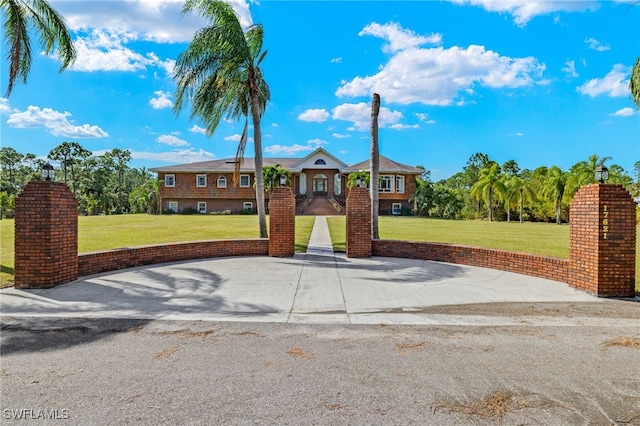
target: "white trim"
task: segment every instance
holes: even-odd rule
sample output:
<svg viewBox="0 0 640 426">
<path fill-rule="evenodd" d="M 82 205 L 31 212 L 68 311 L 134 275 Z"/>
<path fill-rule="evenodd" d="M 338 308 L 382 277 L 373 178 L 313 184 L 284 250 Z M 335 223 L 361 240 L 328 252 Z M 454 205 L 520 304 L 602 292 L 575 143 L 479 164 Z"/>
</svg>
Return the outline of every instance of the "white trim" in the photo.
<svg viewBox="0 0 640 426">
<path fill-rule="evenodd" d="M 247 188 L 251 186 L 251 176 L 248 174 L 241 174 L 239 177 L 239 187 L 243 188 Z M 247 184 L 245 185 L 243 185 L 242 181 L 245 176 L 247 179 Z"/>
<path fill-rule="evenodd" d="M 220 175 L 217 179 L 217 187 L 220 188 L 227 188 L 227 179 L 224 175 Z M 223 182 L 223 184 L 220 183 Z"/>
<path fill-rule="evenodd" d="M 393 175 L 381 175 L 380 178 L 378 191 L 381 193 L 393 193 L 395 188 L 394 187 L 395 183 Z M 382 185 L 383 180 L 384 181 L 388 183 L 388 184 L 387 188 L 383 188 Z"/>
<path fill-rule="evenodd" d="M 175 187 L 175 174 L 166 174 L 165 173 L 164 178 L 165 187 Z M 170 185 L 167 181 L 169 177 L 172 182 Z"/>
<path fill-rule="evenodd" d="M 197 205 L 197 209 L 198 213 L 202 214 L 206 214 L 207 210 L 206 204 L 208 203 L 204 202 L 198 202 Z M 203 207 L 201 210 L 201 206 Z M 203 210 L 205 211 L 200 211 Z"/>
<path fill-rule="evenodd" d="M 253 203 L 251 202 L 243 202 L 243 210 L 247 210 L 248 209 L 253 210 Z"/>
<path fill-rule="evenodd" d="M 196 177 L 196 186 L 199 187 L 206 187 L 207 185 L 207 175 L 205 174 L 197 174 Z M 200 179 L 203 178 L 204 180 L 203 184 L 200 184 Z"/>
<path fill-rule="evenodd" d="M 168 209 L 173 210 L 176 214 L 178 211 L 178 202 L 176 201 L 169 201 L 168 204 Z"/>
<path fill-rule="evenodd" d="M 395 177 L 396 181 L 396 193 L 402 193 L 402 195 L 405 191 L 405 176 L 398 175 Z M 401 181 L 401 186 L 400 184 Z"/>
<path fill-rule="evenodd" d="M 401 214 L 402 204 L 400 203 L 392 203 L 392 214 L 395 215 L 399 215 Z"/>
</svg>

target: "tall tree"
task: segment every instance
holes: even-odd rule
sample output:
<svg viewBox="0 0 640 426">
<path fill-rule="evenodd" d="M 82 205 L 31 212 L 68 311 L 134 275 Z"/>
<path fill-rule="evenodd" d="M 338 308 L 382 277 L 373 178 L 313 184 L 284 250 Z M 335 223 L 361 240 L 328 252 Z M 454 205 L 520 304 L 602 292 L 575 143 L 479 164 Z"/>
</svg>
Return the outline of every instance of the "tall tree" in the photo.
<svg viewBox="0 0 640 426">
<path fill-rule="evenodd" d="M 519 212 L 519 219 L 520 223 L 523 223 L 523 208 L 525 200 L 534 201 L 537 199 L 535 193 L 532 189 L 529 181 L 519 176 L 512 176 L 507 182 L 507 197 L 511 199 L 515 196 L 518 200 Z"/>
<path fill-rule="evenodd" d="M 31 67 L 32 51 L 29 32 L 32 27 L 39 36 L 39 43 L 45 54 L 49 55 L 54 50 L 61 61 L 61 72 L 74 62 L 77 55 L 63 17 L 45 0 L 0 0 L 0 6 L 2 10 L 4 19 L 3 24 L 9 70 L 7 91 L 4 97 L 9 97 L 13 89 L 16 79 L 26 84 L 28 75 Z"/>
<path fill-rule="evenodd" d="M 638 57 L 632 69 L 631 77 L 629 83 L 629 89 L 631 93 L 633 101 L 638 109 L 640 106 L 640 57 Z"/>
<path fill-rule="evenodd" d="M 475 185 L 471 188 L 471 195 L 478 199 L 486 199 L 488 211 L 488 218 L 490 222 L 494 220 L 493 211 L 494 195 L 503 196 L 506 190 L 504 183 L 501 178 L 500 167 L 495 161 L 493 164 L 480 170 L 478 180 Z"/>
<path fill-rule="evenodd" d="M 3 189 L 6 189 L 9 194 L 17 194 L 19 190 L 16 177 L 17 172 L 25 156 L 13 148 L 9 147 L 2 147 L 0 150 L 0 170 L 3 174 L 2 179 L 7 183 L 2 185 Z"/>
<path fill-rule="evenodd" d="M 379 201 L 378 181 L 379 175 L 379 152 L 378 129 L 378 118 L 380 107 L 380 94 L 374 93 L 372 98 L 371 111 L 371 122 L 370 127 L 371 135 L 370 158 L 370 165 L 371 179 L 370 186 L 372 239 L 379 239 L 378 219 Z"/>
<path fill-rule="evenodd" d="M 553 200 L 556 214 L 556 224 L 562 224 L 562 201 L 566 190 L 568 175 L 557 166 L 552 166 L 548 171 L 543 186 L 543 193 Z"/>
<path fill-rule="evenodd" d="M 174 110 L 178 114 L 189 99 L 192 103 L 191 118 L 198 117 L 203 121 L 209 135 L 213 134 L 221 119 L 226 118 L 237 120 L 244 118 L 245 124 L 236 154 L 236 177 L 239 173 L 248 137 L 248 117 L 252 117 L 255 155 L 256 202 L 259 218 L 260 237 L 264 238 L 268 237 L 266 221 L 261 134 L 261 120 L 270 96 L 269 89 L 260 66 L 267 52 L 262 50 L 263 40 L 263 26 L 255 24 L 250 27 L 245 32 L 241 26 L 238 17 L 229 4 L 218 0 L 187 0 L 182 13 L 197 12 L 210 22 L 209 26 L 198 31 L 187 49 L 179 55 L 175 66 L 174 77 L 177 82 Z"/>
</svg>

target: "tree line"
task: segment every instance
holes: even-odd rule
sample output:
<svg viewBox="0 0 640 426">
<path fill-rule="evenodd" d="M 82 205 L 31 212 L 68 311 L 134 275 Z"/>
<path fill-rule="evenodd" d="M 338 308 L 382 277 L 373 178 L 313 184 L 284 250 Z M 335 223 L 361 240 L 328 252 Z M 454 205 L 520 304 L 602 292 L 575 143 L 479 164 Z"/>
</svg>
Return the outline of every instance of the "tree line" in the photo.
<svg viewBox="0 0 640 426">
<path fill-rule="evenodd" d="M 77 199 L 79 214 L 88 215 L 135 213 L 158 213 L 160 208 L 158 190 L 159 183 L 156 176 L 143 167 L 139 169 L 128 166 L 131 156 L 129 151 L 116 148 L 101 155 L 95 155 L 76 142 L 63 142 L 48 153 L 48 159 L 59 164 L 55 171 L 55 180 L 66 183 Z M 42 167 L 47 161 L 29 153 L 23 154 L 10 147 L 1 147 L 0 152 L 0 216 L 11 215 L 15 204 L 15 198 L 29 181 L 40 179 Z"/>
<path fill-rule="evenodd" d="M 501 164 L 490 159 L 487 154 L 477 153 L 470 157 L 463 169 L 449 178 L 434 182 L 430 179 L 430 171 L 426 170 L 418 179 L 415 197 L 415 213 L 424 216 L 458 219 L 512 220 L 562 223 L 568 221 L 569 205 L 575 194 L 581 186 L 595 182 L 595 170 L 597 166 L 603 165 L 612 158 L 592 155 L 586 160 L 578 162 L 566 171 L 557 166 L 543 166 L 533 169 L 521 169 L 513 159 Z M 609 176 L 607 183 L 621 184 L 635 197 L 640 196 L 640 160 L 634 164 L 634 179 L 620 166 L 615 164 L 608 166 Z"/>
</svg>

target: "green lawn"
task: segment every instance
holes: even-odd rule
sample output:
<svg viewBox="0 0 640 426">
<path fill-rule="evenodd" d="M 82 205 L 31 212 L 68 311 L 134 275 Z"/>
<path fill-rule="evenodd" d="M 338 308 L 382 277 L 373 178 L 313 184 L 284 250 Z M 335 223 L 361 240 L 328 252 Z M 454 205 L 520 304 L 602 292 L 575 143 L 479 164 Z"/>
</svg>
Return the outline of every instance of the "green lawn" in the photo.
<svg viewBox="0 0 640 426">
<path fill-rule="evenodd" d="M 118 248 L 174 242 L 220 239 L 258 238 L 258 217 L 251 215 L 244 216 L 238 215 L 221 216 L 215 215 L 162 215 L 156 216 L 140 214 L 141 215 L 124 215 L 79 217 L 79 245 L 78 249 L 80 253 Z M 14 256 L 14 220 L 4 218 L 0 223 L 0 286 L 10 285 L 13 280 Z M 296 251 L 305 252 L 307 247 L 314 221 L 314 216 L 296 216 Z"/>
</svg>

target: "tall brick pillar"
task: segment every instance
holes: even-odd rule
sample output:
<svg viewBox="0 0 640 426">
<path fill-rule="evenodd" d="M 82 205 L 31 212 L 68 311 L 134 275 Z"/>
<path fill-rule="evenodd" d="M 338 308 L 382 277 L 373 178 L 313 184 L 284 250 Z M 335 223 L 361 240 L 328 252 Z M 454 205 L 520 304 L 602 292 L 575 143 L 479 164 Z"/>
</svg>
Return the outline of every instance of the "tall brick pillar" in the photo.
<svg viewBox="0 0 640 426">
<path fill-rule="evenodd" d="M 622 297 L 633 296 L 635 292 L 636 219 L 636 206 L 632 198 L 622 185 L 594 184 L 581 187 L 574 197 L 570 207 L 570 262 L 569 285 L 600 297 Z"/>
<path fill-rule="evenodd" d="M 15 206 L 15 287 L 20 288 L 47 288 L 78 279 L 78 225 L 77 200 L 65 184 L 48 181 L 32 181 L 26 185 L 16 199 Z"/>
<path fill-rule="evenodd" d="M 295 253 L 295 200 L 292 190 L 288 187 L 277 187 L 271 191 L 269 206 L 269 256 L 276 257 L 292 257 Z"/>
<path fill-rule="evenodd" d="M 369 192 L 366 188 L 354 187 L 350 189 L 346 202 L 346 256 L 352 258 L 371 257 L 372 251 L 371 210 L 371 202 Z"/>
</svg>

